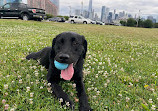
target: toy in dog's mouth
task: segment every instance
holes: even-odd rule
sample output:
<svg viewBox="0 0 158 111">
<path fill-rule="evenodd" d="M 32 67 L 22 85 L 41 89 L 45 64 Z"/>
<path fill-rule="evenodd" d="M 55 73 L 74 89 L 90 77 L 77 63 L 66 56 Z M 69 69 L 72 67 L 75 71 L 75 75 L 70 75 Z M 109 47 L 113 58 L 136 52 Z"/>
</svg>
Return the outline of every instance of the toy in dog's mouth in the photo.
<svg viewBox="0 0 158 111">
<path fill-rule="evenodd" d="M 71 79 L 73 76 L 74 72 L 73 63 L 69 64 L 63 63 L 61 63 L 55 60 L 54 63 L 55 67 L 60 70 L 61 70 L 61 78 L 63 78 L 65 80 L 71 80 Z"/>
</svg>

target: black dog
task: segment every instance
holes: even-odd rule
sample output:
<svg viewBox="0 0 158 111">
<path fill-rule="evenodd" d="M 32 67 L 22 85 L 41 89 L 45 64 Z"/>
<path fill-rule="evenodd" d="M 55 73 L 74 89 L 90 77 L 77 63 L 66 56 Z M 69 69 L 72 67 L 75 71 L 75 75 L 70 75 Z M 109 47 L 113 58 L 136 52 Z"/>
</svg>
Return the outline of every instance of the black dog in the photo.
<svg viewBox="0 0 158 111">
<path fill-rule="evenodd" d="M 68 95 L 64 92 L 59 84 L 60 81 L 66 79 L 64 80 L 69 80 L 74 81 L 75 84 L 76 82 L 76 89 L 78 93 L 77 94 L 79 98 L 79 102 L 80 106 L 79 110 L 82 111 L 91 111 L 91 109 L 88 103 L 88 99 L 86 94 L 83 82 L 83 72 L 82 74 L 83 65 L 87 50 L 87 42 L 85 39 L 85 37 L 73 32 L 65 32 L 56 36 L 56 38 L 54 38 L 52 43 L 52 47 L 47 47 L 43 49 L 38 52 L 34 52 L 27 56 L 26 59 L 36 59 L 34 60 L 40 59 L 40 64 L 44 66 L 45 66 L 46 69 L 48 69 L 47 79 L 49 83 L 51 83 L 52 90 L 58 99 L 62 98 L 63 99 L 63 103 L 61 104 L 66 104 L 64 103 L 69 102 L 71 108 L 74 110 L 74 106 L 72 101 L 69 99 Z M 69 64 L 67 71 L 68 73 L 63 74 L 62 79 L 61 76 L 61 70 L 59 70 L 55 67 L 54 62 L 54 60 L 59 61 L 57 62 Z M 69 76 L 69 74 L 70 73 L 73 75 Z M 70 69 L 70 70 L 68 69 L 69 67 Z"/>
</svg>

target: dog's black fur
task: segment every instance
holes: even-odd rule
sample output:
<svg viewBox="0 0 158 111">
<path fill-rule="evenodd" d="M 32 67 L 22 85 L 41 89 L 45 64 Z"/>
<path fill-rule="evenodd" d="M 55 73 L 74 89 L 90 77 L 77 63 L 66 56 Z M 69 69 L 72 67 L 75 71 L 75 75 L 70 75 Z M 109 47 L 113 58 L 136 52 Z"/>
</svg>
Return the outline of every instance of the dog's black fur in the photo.
<svg viewBox="0 0 158 111">
<path fill-rule="evenodd" d="M 80 105 L 79 110 L 82 111 L 91 111 L 91 109 L 88 103 L 88 99 L 86 94 L 85 91 L 83 80 L 83 72 L 82 74 L 83 65 L 87 50 L 87 41 L 86 41 L 84 36 L 78 34 L 73 32 L 64 32 L 58 35 L 54 38 L 52 43 L 52 47 L 47 47 L 43 49 L 38 52 L 34 52 L 30 54 L 25 58 L 28 59 L 32 59 L 36 60 L 39 59 L 41 65 L 45 66 L 46 69 L 48 69 L 47 79 L 49 83 L 51 83 L 52 90 L 58 99 L 62 98 L 63 99 L 63 103 L 64 105 L 67 101 L 68 102 L 70 103 L 70 107 L 74 110 L 74 106 L 72 101 L 71 101 L 66 93 L 62 90 L 61 86 L 59 86 L 59 82 L 63 79 L 60 78 L 60 70 L 56 69 L 54 65 L 54 60 L 57 60 L 58 62 L 70 64 L 73 63 L 74 70 L 74 74 L 71 80 L 72 82 L 73 80 L 75 84 L 76 82 L 76 89 L 78 93 L 77 94 L 79 98 L 79 103 Z"/>
</svg>

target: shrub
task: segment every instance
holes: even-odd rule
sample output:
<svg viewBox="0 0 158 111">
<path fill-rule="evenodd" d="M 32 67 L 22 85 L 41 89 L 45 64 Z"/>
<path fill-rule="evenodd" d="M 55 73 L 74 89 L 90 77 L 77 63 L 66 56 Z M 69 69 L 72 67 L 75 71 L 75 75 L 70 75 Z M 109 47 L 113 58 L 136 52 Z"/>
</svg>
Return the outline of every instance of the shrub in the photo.
<svg viewBox="0 0 158 111">
<path fill-rule="evenodd" d="M 143 22 L 143 27 L 146 28 L 152 28 L 153 26 L 153 22 L 150 20 L 148 19 Z"/>
<path fill-rule="evenodd" d="M 129 18 L 127 21 L 127 26 L 134 27 L 136 26 L 136 20 L 132 19 L 134 18 Z"/>
<path fill-rule="evenodd" d="M 120 21 L 120 22 L 122 26 L 126 26 L 127 24 L 127 22 L 125 21 Z"/>
<path fill-rule="evenodd" d="M 154 28 L 158 28 L 158 23 L 155 23 L 154 26 Z"/>
<path fill-rule="evenodd" d="M 52 14 L 46 14 L 46 19 L 48 19 L 54 17 Z"/>
</svg>

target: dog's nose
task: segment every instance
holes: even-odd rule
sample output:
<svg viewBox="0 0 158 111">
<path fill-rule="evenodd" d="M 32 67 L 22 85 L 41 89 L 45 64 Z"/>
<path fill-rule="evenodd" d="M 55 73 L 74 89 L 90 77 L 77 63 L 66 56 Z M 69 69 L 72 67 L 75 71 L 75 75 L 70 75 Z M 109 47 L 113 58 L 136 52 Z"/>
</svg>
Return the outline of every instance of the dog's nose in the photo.
<svg viewBox="0 0 158 111">
<path fill-rule="evenodd" d="M 60 54 L 59 56 L 60 60 L 64 61 L 69 59 L 71 57 L 67 54 Z"/>
</svg>

